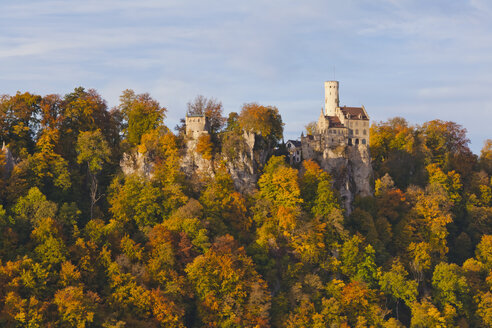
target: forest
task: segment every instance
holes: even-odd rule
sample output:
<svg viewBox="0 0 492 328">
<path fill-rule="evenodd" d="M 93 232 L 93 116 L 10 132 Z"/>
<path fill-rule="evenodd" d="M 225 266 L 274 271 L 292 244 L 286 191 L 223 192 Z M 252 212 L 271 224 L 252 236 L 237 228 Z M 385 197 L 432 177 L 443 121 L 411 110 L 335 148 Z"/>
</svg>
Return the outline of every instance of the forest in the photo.
<svg viewBox="0 0 492 328">
<path fill-rule="evenodd" d="M 186 143 L 185 126 L 166 127 L 166 108 L 149 95 L 125 89 L 117 106 L 111 109 L 97 91 L 80 87 L 63 96 L 54 94 L 42 96 L 27 92 L 0 96 L 0 141 L 6 144 L 0 156 L 0 326 L 7 327 L 348 327 L 492 327 L 492 140 L 486 140 L 479 156 L 471 152 L 465 128 L 456 123 L 437 119 L 414 126 L 401 117 L 373 123 L 370 129 L 370 148 L 374 177 L 374 196 L 356 198 L 350 211 L 343 208 L 331 176 L 314 161 L 306 160 L 298 167 L 290 166 L 286 157 L 281 114 L 276 107 L 251 103 L 224 118 L 221 101 L 200 96 L 189 102 L 187 114 L 205 114 L 210 122 L 210 134 L 199 138 L 196 151 L 213 163 L 214 174 L 185 174 L 181 168 Z M 241 146 L 243 131 L 253 132 L 276 151 L 262 168 L 255 188 L 247 192 L 237 191 L 227 167 Z M 152 159 L 152 175 L 124 174 L 119 164 L 125 154 L 136 150 Z"/>
</svg>

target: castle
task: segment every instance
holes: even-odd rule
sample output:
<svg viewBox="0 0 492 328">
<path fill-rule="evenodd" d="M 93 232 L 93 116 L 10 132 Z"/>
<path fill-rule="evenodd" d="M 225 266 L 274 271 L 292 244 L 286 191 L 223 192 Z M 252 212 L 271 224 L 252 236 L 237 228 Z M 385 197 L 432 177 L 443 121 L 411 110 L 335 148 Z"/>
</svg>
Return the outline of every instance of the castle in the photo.
<svg viewBox="0 0 492 328">
<path fill-rule="evenodd" d="M 193 139 L 198 139 L 199 136 L 203 134 L 208 134 L 210 129 L 208 117 L 203 114 L 199 114 L 195 115 L 191 114 L 187 114 L 185 120 L 186 132 L 186 136 L 187 136 Z"/>
<path fill-rule="evenodd" d="M 346 106 L 340 107 L 339 102 L 339 81 L 326 81 L 324 85 L 325 89 L 325 106 L 324 110 L 322 109 L 316 125 L 315 131 L 311 134 L 306 135 L 302 134 L 300 143 L 297 141 L 289 140 L 286 145 L 290 154 L 291 162 L 301 162 L 301 157 L 304 159 L 314 158 L 314 152 L 322 152 L 328 148 L 335 148 L 339 146 L 350 146 L 367 145 L 369 140 L 369 117 L 364 107 L 348 107 Z"/>
</svg>

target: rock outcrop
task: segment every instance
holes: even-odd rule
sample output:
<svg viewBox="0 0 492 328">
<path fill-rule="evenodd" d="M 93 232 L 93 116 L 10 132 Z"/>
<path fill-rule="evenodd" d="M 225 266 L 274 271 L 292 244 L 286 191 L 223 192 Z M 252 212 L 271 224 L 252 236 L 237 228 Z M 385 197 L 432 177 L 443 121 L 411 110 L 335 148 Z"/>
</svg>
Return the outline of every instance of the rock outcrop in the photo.
<svg viewBox="0 0 492 328">
<path fill-rule="evenodd" d="M 256 183 L 259 178 L 260 173 L 267 161 L 273 153 L 273 149 L 261 136 L 248 132 L 244 132 L 242 136 L 243 145 L 237 149 L 235 157 L 232 160 L 223 154 L 226 160 L 226 166 L 234 182 L 235 188 L 241 192 L 246 193 L 251 193 L 256 187 Z"/>
<path fill-rule="evenodd" d="M 340 192 L 344 206 L 349 214 L 351 210 L 351 205 L 356 195 L 364 196 L 368 196 L 372 194 L 371 182 L 373 178 L 373 173 L 370 158 L 369 150 L 367 145 L 356 145 L 352 146 L 342 145 L 334 147 L 323 147 L 316 149 L 303 150 L 303 154 L 309 154 L 303 159 L 312 159 L 317 161 L 323 169 L 332 175 L 334 182 L 334 187 Z"/>
<path fill-rule="evenodd" d="M 203 158 L 203 156 L 197 152 L 197 139 L 190 138 L 186 142 L 185 150 L 184 155 L 181 160 L 181 169 L 186 175 L 190 177 L 196 174 L 199 174 L 209 176 L 214 176 L 214 161 Z"/>
<path fill-rule="evenodd" d="M 273 152 L 273 148 L 260 136 L 253 133 L 245 132 L 238 137 L 231 152 L 223 152 L 215 155 L 212 160 L 206 160 L 196 151 L 197 139 L 189 139 L 186 143 L 186 150 L 181 162 L 181 168 L 187 176 L 192 176 L 197 173 L 203 175 L 213 176 L 217 165 L 225 165 L 233 180 L 236 190 L 245 193 L 251 193 L 256 187 L 256 183 L 259 177 L 259 173 Z"/>
<path fill-rule="evenodd" d="M 186 138 L 180 162 L 182 171 L 191 179 L 197 176 L 214 176 L 216 168 L 220 165 L 225 165 L 233 180 L 236 190 L 245 193 L 250 193 L 254 191 L 261 171 L 267 161 L 273 153 L 273 147 L 262 137 L 253 133 L 245 132 L 243 134 L 237 135 L 230 152 L 216 153 L 212 159 L 205 159 L 197 150 L 198 139 L 194 138 Z M 135 150 L 133 152 L 124 154 L 120 164 L 122 170 L 125 175 L 136 174 L 150 178 L 152 178 L 154 161 L 146 155 Z"/>
<path fill-rule="evenodd" d="M 153 173 L 153 161 L 146 155 L 136 150 L 130 153 L 124 153 L 122 158 L 120 162 L 120 166 L 122 170 L 125 175 L 136 174 L 150 178 L 152 177 Z"/>
</svg>

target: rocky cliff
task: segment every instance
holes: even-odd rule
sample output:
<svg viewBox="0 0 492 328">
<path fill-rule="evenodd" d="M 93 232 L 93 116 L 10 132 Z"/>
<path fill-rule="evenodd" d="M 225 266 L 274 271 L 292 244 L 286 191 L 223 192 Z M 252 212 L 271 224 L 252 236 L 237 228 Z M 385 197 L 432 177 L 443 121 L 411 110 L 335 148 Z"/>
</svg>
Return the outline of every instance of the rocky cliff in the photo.
<svg viewBox="0 0 492 328">
<path fill-rule="evenodd" d="M 367 145 L 356 145 L 352 146 L 342 145 L 334 147 L 325 147 L 318 149 L 311 149 L 305 152 L 303 148 L 303 154 L 308 154 L 308 157 L 303 159 L 313 159 L 317 161 L 323 169 L 331 174 L 334 180 L 334 185 L 341 195 L 344 206 L 349 213 L 350 211 L 352 202 L 356 195 L 364 196 L 368 196 L 372 194 L 371 182 L 373 178 L 373 173 L 370 158 L 369 150 Z"/>
<path fill-rule="evenodd" d="M 253 133 L 244 132 L 242 136 L 242 141 L 240 147 L 235 148 L 236 152 L 234 158 L 229 158 L 228 152 L 223 152 L 222 155 L 226 163 L 227 168 L 230 173 L 235 185 L 236 189 L 244 193 L 251 193 L 256 187 L 256 183 L 259 177 L 260 172 L 270 157 L 273 153 L 273 147 L 260 136 Z"/>
<path fill-rule="evenodd" d="M 193 178 L 197 175 L 206 176 L 214 176 L 216 168 L 220 165 L 225 165 L 231 176 L 234 182 L 235 188 L 242 193 L 250 193 L 255 190 L 257 181 L 262 168 L 273 153 L 273 147 L 260 136 L 253 133 L 245 132 L 241 134 L 233 136 L 234 140 L 228 143 L 228 151 L 223 144 L 222 151 L 214 155 L 212 159 L 205 159 L 197 150 L 197 139 L 193 138 L 189 138 L 185 140 L 185 146 L 182 151 L 181 164 L 181 169 L 188 177 Z M 153 161 L 145 155 L 135 150 L 132 153 L 124 154 L 122 161 L 120 163 L 123 173 L 127 175 L 134 173 L 151 178 L 153 170 Z"/>
</svg>

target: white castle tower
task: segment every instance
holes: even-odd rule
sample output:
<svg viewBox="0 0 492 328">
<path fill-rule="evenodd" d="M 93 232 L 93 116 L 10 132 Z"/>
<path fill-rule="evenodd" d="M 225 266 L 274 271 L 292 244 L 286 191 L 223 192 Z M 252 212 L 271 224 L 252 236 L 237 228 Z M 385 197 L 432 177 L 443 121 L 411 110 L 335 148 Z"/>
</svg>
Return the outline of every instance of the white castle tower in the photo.
<svg viewBox="0 0 492 328">
<path fill-rule="evenodd" d="M 330 116 L 335 116 L 336 114 L 336 110 L 339 106 L 339 82 L 337 81 L 326 81 L 324 85 L 325 85 L 325 115 Z"/>
</svg>

